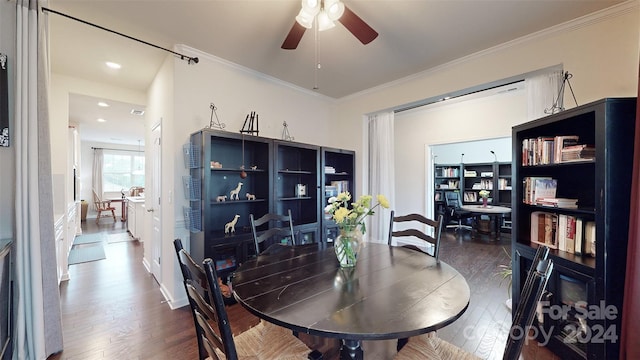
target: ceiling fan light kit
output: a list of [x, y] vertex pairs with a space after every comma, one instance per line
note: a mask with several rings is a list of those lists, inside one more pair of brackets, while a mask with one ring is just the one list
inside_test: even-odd
[[315, 20], [317, 23], [317, 31], [323, 31], [335, 27], [335, 21], [340, 21], [344, 27], [354, 35], [362, 44], [366, 45], [375, 39], [379, 34], [352, 11], [340, 0], [301, 0], [301, 10], [295, 18], [296, 20], [281, 47], [282, 49], [291, 50], [296, 49], [306, 29], [311, 29]]

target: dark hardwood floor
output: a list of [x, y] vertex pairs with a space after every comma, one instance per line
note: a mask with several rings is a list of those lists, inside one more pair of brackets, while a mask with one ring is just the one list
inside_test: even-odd
[[[98, 226], [93, 218], [82, 223], [84, 233], [104, 232], [108, 241], [105, 246], [106, 259], [69, 266], [70, 280], [61, 284], [60, 288], [63, 322], [64, 352], [49, 356], [49, 360], [74, 359], [197, 359], [197, 348], [193, 321], [188, 306], [172, 311], [164, 301], [156, 281], [145, 269], [142, 263], [143, 244], [132, 240], [126, 230], [126, 223], [102, 220]], [[501, 359], [510, 322], [510, 314], [504, 303], [508, 297], [507, 284], [494, 275], [500, 265], [510, 262], [503, 248], [510, 250], [509, 234], [504, 234], [500, 240], [492, 240], [486, 235], [470, 235], [469, 231], [455, 232], [449, 229], [442, 238], [441, 259], [459, 270], [466, 278], [471, 289], [471, 301], [468, 309], [462, 317], [447, 327], [438, 331], [439, 336], [485, 359]], [[366, 359], [392, 359], [395, 347], [395, 340], [363, 342]], [[237, 304], [227, 308], [234, 333], [239, 333], [259, 321]], [[326, 360], [337, 360], [338, 342], [334, 339], [324, 339], [300, 334], [301, 338], [309, 345], [322, 351]], [[522, 358], [545, 360], [558, 358], [533, 342], [524, 349]]]

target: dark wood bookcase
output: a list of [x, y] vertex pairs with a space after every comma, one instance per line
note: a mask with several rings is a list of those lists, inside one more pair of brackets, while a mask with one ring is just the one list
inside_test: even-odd
[[[283, 214], [291, 210], [296, 241], [302, 243], [327, 242], [329, 238], [322, 215], [325, 204], [325, 186], [339, 180], [349, 184], [348, 190], [353, 193], [355, 185], [354, 181], [355, 155], [353, 151], [322, 147], [314, 145], [209, 129], [205, 128], [191, 134], [190, 143], [184, 146], [185, 165], [189, 170], [189, 175], [183, 177], [185, 197], [189, 205], [184, 207], [185, 226], [191, 231], [190, 252], [198, 262], [208, 257], [214, 260], [220, 274], [223, 278], [247, 259], [255, 255], [249, 215], [260, 216], [269, 212]], [[239, 215], [234, 232], [225, 233], [225, 224], [233, 220], [235, 215]], [[242, 182], [237, 199], [231, 199], [230, 191], [235, 189]], [[326, 174], [324, 166], [333, 166], [336, 170], [336, 174]]]
[[[556, 215], [564, 214], [595, 223], [595, 257], [585, 253], [578, 255], [569, 251], [551, 250], [550, 256], [555, 265], [536, 324], [552, 335], [547, 339], [539, 333], [538, 339], [562, 359], [617, 359], [619, 354], [619, 342], [626, 258], [629, 218], [631, 178], [633, 160], [636, 98], [623, 99], [604, 99], [513, 127], [512, 257], [513, 275], [512, 291], [514, 304], [519, 301], [520, 292], [537, 245], [531, 240], [532, 212], [542, 211]], [[595, 146], [595, 159], [524, 166], [528, 153], [523, 151], [523, 140], [578, 134], [579, 142]], [[551, 208], [523, 203], [523, 178], [537, 176], [557, 178], [557, 197], [578, 198], [578, 209]], [[604, 316], [603, 310], [614, 309], [617, 313], [612, 316]], [[567, 311], [558, 313], [559, 308]]]
[[[445, 198], [446, 192], [453, 191], [458, 191], [463, 204], [481, 204], [482, 200], [478, 194], [480, 190], [485, 189], [490, 191], [490, 204], [502, 206], [511, 206], [511, 193], [512, 189], [511, 172], [511, 162], [490, 162], [485, 163], [439, 164], [435, 164], [434, 169], [434, 209], [436, 214], [444, 213], [446, 207]], [[507, 215], [502, 218], [502, 229], [506, 230], [510, 229], [510, 217]]]
[[339, 230], [337, 224], [331, 218], [331, 216], [324, 213], [324, 208], [328, 203], [328, 199], [341, 191], [350, 191], [353, 200], [358, 199], [355, 190], [355, 152], [353, 151], [327, 147], [323, 147], [321, 152], [322, 185], [321, 192], [323, 200], [322, 205], [322, 230], [324, 235], [324, 239], [329, 243], [333, 243], [334, 239], [339, 235]]

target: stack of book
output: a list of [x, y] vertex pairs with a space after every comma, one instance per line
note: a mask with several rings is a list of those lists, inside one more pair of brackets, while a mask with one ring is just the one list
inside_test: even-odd
[[325, 174], [335, 174], [336, 172], [335, 168], [331, 166], [325, 166]]
[[544, 197], [540, 198], [536, 198], [536, 205], [560, 208], [574, 209], [578, 207], [577, 205], [578, 199], [564, 198], [549, 198]]
[[564, 147], [561, 152], [561, 162], [577, 161], [586, 160], [591, 160], [595, 159], [595, 147], [591, 145], [582, 144], [580, 145], [576, 145]]

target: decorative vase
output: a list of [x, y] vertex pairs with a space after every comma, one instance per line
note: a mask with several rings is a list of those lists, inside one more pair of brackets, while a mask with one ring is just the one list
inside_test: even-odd
[[484, 197], [482, 199], [482, 207], [486, 208], [488, 203], [488, 198]]
[[341, 267], [355, 267], [356, 265], [358, 253], [362, 245], [362, 233], [358, 230], [356, 225], [346, 225], [340, 228], [340, 235], [335, 239], [334, 248], [336, 255]]

